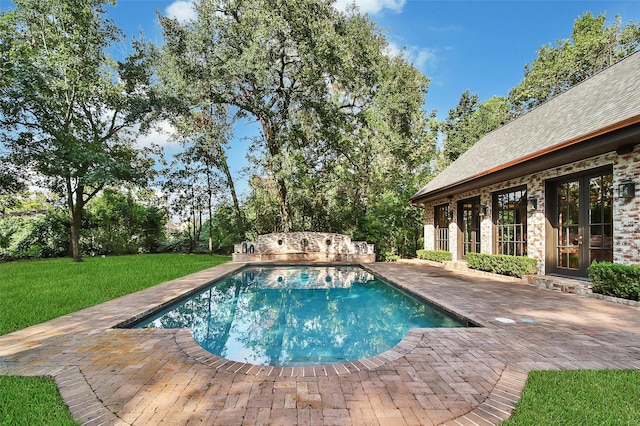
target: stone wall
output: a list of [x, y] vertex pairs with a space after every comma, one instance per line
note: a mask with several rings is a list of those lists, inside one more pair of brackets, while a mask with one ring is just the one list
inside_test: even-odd
[[[480, 203], [488, 207], [487, 215], [481, 220], [481, 252], [491, 254], [494, 250], [494, 236], [492, 218], [492, 194], [497, 191], [527, 185], [527, 197], [537, 197], [537, 210], [527, 214], [527, 246], [528, 256], [537, 259], [541, 272], [545, 271], [546, 233], [545, 200], [545, 181], [604, 166], [611, 165], [613, 169], [614, 206], [614, 262], [624, 264], [640, 265], [640, 147], [636, 147], [632, 153], [621, 155], [612, 152], [580, 161], [491, 185], [479, 190], [461, 192], [454, 197], [436, 200], [425, 205], [424, 249], [434, 249], [434, 206], [447, 203], [456, 213], [449, 229], [451, 251], [455, 261], [458, 257], [457, 242], [458, 238], [457, 213], [457, 201], [480, 195]], [[622, 199], [617, 196], [618, 183], [631, 179], [636, 185], [636, 196], [631, 199]]]
[[375, 262], [375, 256], [374, 245], [359, 241], [351, 241], [350, 237], [342, 234], [309, 232], [294, 232], [292, 233], [274, 233], [259, 236], [256, 242], [245, 241], [239, 244], [234, 245], [233, 261], [242, 262], [304, 261], [311, 262], [342, 262], [365, 263]]

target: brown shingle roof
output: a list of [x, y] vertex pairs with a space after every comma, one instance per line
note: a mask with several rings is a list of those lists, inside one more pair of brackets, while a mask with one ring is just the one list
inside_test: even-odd
[[529, 159], [605, 132], [626, 121], [631, 124], [640, 120], [640, 52], [637, 52], [568, 90], [544, 104], [500, 128], [486, 135], [413, 196], [412, 200], [428, 197], [430, 193], [461, 184], [510, 166], [521, 163]]

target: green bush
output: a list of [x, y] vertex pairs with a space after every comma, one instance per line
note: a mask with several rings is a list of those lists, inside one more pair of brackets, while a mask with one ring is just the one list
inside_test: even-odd
[[589, 277], [591, 281], [593, 291], [597, 293], [631, 300], [640, 301], [640, 267], [617, 264], [609, 262], [593, 262], [588, 270]]
[[509, 276], [521, 277], [525, 275], [536, 274], [538, 271], [537, 261], [535, 259], [523, 256], [498, 255], [474, 253], [467, 253], [467, 265], [471, 268]]
[[385, 262], [396, 262], [401, 258], [400, 256], [396, 254], [395, 249], [390, 249], [392, 250], [385, 251], [383, 254], [383, 258]]
[[452, 255], [449, 251], [439, 250], [417, 250], [416, 253], [419, 259], [429, 260], [439, 262], [449, 261], [452, 260]]

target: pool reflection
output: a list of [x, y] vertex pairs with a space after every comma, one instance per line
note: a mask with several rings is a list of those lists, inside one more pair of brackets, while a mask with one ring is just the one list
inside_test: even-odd
[[381, 353], [397, 344], [411, 327], [461, 327], [467, 324], [405, 294], [360, 268], [350, 267], [322, 267], [270, 268], [260, 267], [247, 269], [210, 287], [139, 325], [150, 328], [189, 328], [195, 340], [208, 351], [231, 360], [262, 365], [306, 365], [352, 361]]

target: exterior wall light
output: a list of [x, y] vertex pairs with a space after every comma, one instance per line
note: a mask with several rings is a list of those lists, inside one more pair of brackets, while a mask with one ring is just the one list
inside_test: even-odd
[[618, 188], [618, 197], [624, 199], [630, 199], [634, 197], [635, 195], [635, 183], [630, 180], [626, 180], [619, 183]]
[[485, 204], [481, 205], [480, 204], [480, 208], [479, 215], [482, 217], [486, 217], [488, 209], [487, 205], [483, 205]]
[[451, 209], [449, 209], [447, 215], [449, 221], [452, 221], [454, 217], [454, 211]]
[[527, 211], [529, 212], [533, 212], [537, 210], [538, 205], [538, 201], [536, 197], [530, 196], [532, 197], [528, 197], [527, 202]]

